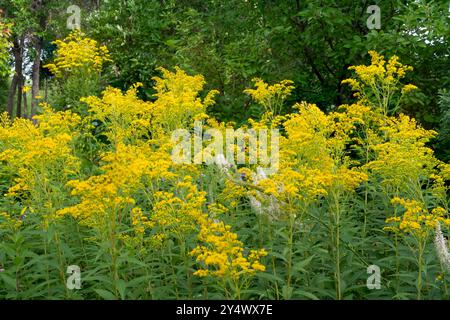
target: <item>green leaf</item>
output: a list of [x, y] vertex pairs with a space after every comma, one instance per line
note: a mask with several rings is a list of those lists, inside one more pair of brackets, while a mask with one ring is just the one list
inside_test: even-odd
[[116, 298], [114, 294], [107, 290], [101, 289], [94, 289], [95, 292], [102, 298], [106, 300], [116, 300]]
[[125, 300], [125, 298], [126, 284], [124, 280], [121, 279], [117, 281], [117, 288], [121, 297], [122, 300]]
[[8, 275], [4, 273], [0, 273], [0, 278], [8, 285], [15, 290], [16, 290], [16, 280]]

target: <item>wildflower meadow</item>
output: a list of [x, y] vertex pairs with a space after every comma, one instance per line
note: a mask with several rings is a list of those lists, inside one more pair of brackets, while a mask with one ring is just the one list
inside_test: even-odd
[[[441, 82], [442, 87], [426, 81], [420, 61], [400, 50], [394, 53], [368, 40], [389, 44], [381, 30], [367, 31], [367, 46], [350, 45], [345, 52], [351, 61], [334, 70], [340, 59], [336, 53], [328, 61], [310, 53], [312, 46], [298, 44], [312, 67], [300, 67], [310, 75], [298, 79], [282, 61], [294, 51], [297, 44], [279, 41], [282, 34], [292, 36], [292, 29], [269, 27], [275, 18], [264, 12], [265, 39], [247, 36], [259, 43], [269, 42], [277, 67], [251, 62], [253, 51], [240, 51], [240, 38], [226, 44], [226, 49], [209, 48], [210, 28], [189, 34], [201, 6], [171, 2], [156, 5], [142, 0], [142, 11], [109, 3], [90, 9], [80, 21], [66, 13], [65, 1], [53, 1], [64, 9], [61, 20], [54, 16], [46, 25], [47, 34], [37, 31], [48, 11], [62, 12], [60, 7], [21, 7], [21, 1], [0, 3], [0, 72], [11, 86], [9, 100], [0, 103], [0, 165], [0, 299], [106, 299], [139, 300], [182, 299], [282, 300], [449, 299], [450, 257], [448, 239], [450, 232], [450, 165], [448, 152], [448, 82]], [[135, 18], [134, 26], [145, 26], [154, 31], [141, 34], [137, 27], [123, 28], [123, 36], [112, 36], [122, 26], [105, 14]], [[150, 9], [165, 15], [164, 26], [148, 26], [157, 20], [138, 18]], [[240, 3], [215, 24], [200, 26], [217, 28], [228, 19], [240, 21], [232, 14], [240, 9]], [[289, 23], [300, 26], [304, 23], [301, 7]], [[40, 19], [24, 28], [23, 14]], [[338, 72], [337, 80], [321, 74]], [[333, 48], [341, 44], [325, 36], [330, 41]], [[22, 45], [23, 60], [16, 62]], [[169, 13], [178, 16], [173, 26]], [[238, 59], [234, 54], [248, 57], [248, 61]], [[439, 39], [424, 46], [440, 45]], [[230, 58], [221, 64], [220, 54]], [[304, 24], [304, 37], [308, 37], [308, 27]], [[401, 14], [412, 14], [407, 7]], [[357, 47], [362, 58], [355, 58]], [[169, 32], [173, 38], [162, 39]], [[448, 73], [448, 41], [446, 60]]]

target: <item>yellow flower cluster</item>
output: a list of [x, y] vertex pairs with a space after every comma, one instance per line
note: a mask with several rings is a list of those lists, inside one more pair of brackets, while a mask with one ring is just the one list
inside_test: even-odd
[[149, 145], [138, 146], [130, 145], [119, 143], [114, 151], [105, 153], [102, 160], [105, 164], [100, 168], [103, 173], [99, 175], [93, 176], [84, 181], [76, 180], [69, 181], [68, 186], [73, 188], [71, 195], [76, 196], [80, 198], [80, 203], [57, 211], [59, 216], [70, 215], [78, 219], [83, 224], [102, 230], [112, 221], [117, 219], [120, 222], [129, 220], [129, 215], [135, 204], [135, 201], [132, 196], [134, 192], [143, 186], [144, 178], [149, 179], [159, 179], [170, 178], [174, 175], [167, 170], [171, 164], [168, 156], [165, 162], [161, 160], [161, 155], [152, 151]]
[[219, 92], [215, 90], [210, 91], [203, 100], [199, 97], [199, 93], [205, 85], [205, 81], [202, 75], [191, 76], [187, 75], [184, 71], [176, 66], [175, 73], [163, 68], [158, 69], [162, 73], [162, 77], [154, 77], [156, 94], [155, 95], [157, 99], [153, 106], [154, 110], [153, 115], [155, 118], [155, 122], [161, 125], [165, 132], [170, 132], [173, 130], [185, 127], [191, 124], [191, 120], [206, 113], [206, 108], [214, 103], [214, 96]]
[[167, 192], [159, 191], [154, 194], [154, 204], [152, 210], [152, 215], [151, 220], [155, 227], [159, 230], [155, 235], [156, 239], [164, 239], [170, 234], [174, 235], [179, 239], [183, 239], [185, 234], [195, 231], [199, 222], [204, 218], [204, 214], [202, 208], [205, 202], [205, 192], [199, 192], [196, 185], [192, 182], [192, 176], [186, 175], [183, 180], [176, 183], [173, 192]]
[[57, 47], [54, 62], [43, 66], [48, 69], [57, 77], [62, 77], [68, 74], [93, 73], [97, 73], [101, 71], [105, 62], [111, 61], [107, 47], [98, 45], [98, 42], [88, 37], [78, 29], [74, 29], [65, 39], [55, 41], [54, 43]]
[[148, 136], [153, 112], [153, 103], [141, 101], [137, 96], [137, 92], [142, 83], [137, 83], [124, 93], [120, 89], [109, 87], [103, 92], [101, 98], [91, 96], [80, 99], [89, 106], [88, 112], [90, 113], [88, 117], [92, 122], [99, 121], [105, 124], [108, 130], [105, 134], [112, 143], [127, 142], [131, 143], [138, 138]]
[[441, 173], [442, 177], [446, 180], [450, 180], [450, 164], [446, 164], [445, 163], [441, 164]]
[[293, 82], [290, 80], [282, 80], [281, 82], [271, 85], [256, 77], [253, 81], [256, 88], [254, 89], [247, 89], [243, 91], [253, 98], [253, 99], [264, 107], [266, 112], [270, 112], [272, 115], [276, 116], [280, 112], [282, 105], [284, 101], [291, 93], [294, 89]]
[[230, 226], [225, 224], [221, 221], [216, 221], [212, 219], [206, 219], [201, 226], [200, 232], [198, 237], [204, 244], [197, 247], [190, 254], [196, 256], [196, 260], [203, 263], [205, 267], [196, 271], [194, 274], [200, 276], [229, 277], [233, 279], [237, 279], [242, 276], [247, 274], [251, 275], [258, 271], [265, 271], [265, 267], [260, 262], [260, 258], [267, 255], [266, 250], [251, 250], [246, 258], [244, 254], [243, 243], [237, 239], [237, 234], [233, 233]]
[[352, 90], [356, 91], [355, 96], [359, 98], [360, 102], [366, 104], [370, 104], [381, 110], [385, 115], [398, 109], [399, 98], [395, 107], [391, 106], [393, 97], [396, 92], [400, 91], [402, 95], [406, 94], [418, 88], [411, 84], [400, 86], [400, 80], [405, 77], [407, 71], [414, 70], [411, 66], [404, 65], [399, 62], [397, 56], [393, 56], [386, 62], [383, 56], [374, 51], [369, 51], [371, 58], [371, 64], [367, 66], [366, 65], [352, 66], [348, 68], [354, 70], [358, 79], [346, 79], [341, 82], [349, 84]]
[[[371, 51], [372, 60], [371, 65], [351, 67], [356, 73], [358, 80], [348, 79], [344, 81], [350, 84], [357, 93], [359, 100], [357, 104], [352, 106], [345, 106], [345, 113], [352, 116], [354, 123], [358, 123], [359, 130], [354, 132], [351, 137], [355, 147], [361, 154], [361, 169], [368, 174], [370, 180], [376, 183], [387, 198], [392, 198], [392, 204], [404, 206], [405, 210], [403, 216], [389, 217], [386, 221], [389, 225], [384, 229], [389, 231], [408, 233], [421, 238], [426, 237], [439, 221], [446, 225], [450, 223], [447, 212], [443, 207], [447, 208], [447, 192], [448, 188], [445, 184], [446, 174], [448, 165], [438, 160], [431, 149], [426, 145], [438, 134], [434, 131], [424, 129], [413, 119], [406, 115], [389, 116], [388, 112], [394, 113], [397, 109], [399, 100], [394, 108], [390, 107], [394, 93], [400, 92], [400, 96], [418, 88], [411, 84], [401, 85], [400, 81], [412, 67], [402, 65], [395, 55], [386, 63], [383, 56]], [[425, 191], [433, 195], [435, 205], [443, 205], [430, 211], [422, 201], [412, 200], [405, 200], [399, 196], [412, 199], [422, 199], [421, 194]]]
[[[74, 156], [71, 146], [75, 134], [75, 130], [80, 121], [79, 116], [70, 112], [54, 112], [50, 107], [43, 105], [44, 109], [43, 113], [35, 118], [37, 125], [28, 119], [18, 118], [11, 122], [6, 114], [2, 115], [0, 121], [0, 161], [6, 161], [6, 167], [12, 172], [18, 173], [14, 185], [9, 188], [8, 196], [17, 196], [22, 193], [31, 191], [39, 183], [45, 182], [53, 175], [67, 175], [75, 173], [78, 169], [79, 163], [78, 159]], [[46, 176], [40, 178], [36, 176], [36, 172], [46, 172]]]
[[300, 113], [288, 115], [286, 120], [283, 124], [286, 134], [280, 141], [280, 163], [279, 170], [273, 175], [259, 181], [256, 185], [263, 189], [266, 194], [274, 196], [282, 202], [290, 203], [294, 200], [313, 202], [319, 198], [328, 195], [331, 190], [351, 191], [368, 179], [367, 175], [357, 168], [351, 168], [350, 162], [344, 154], [346, 142], [350, 140], [348, 134], [355, 128], [350, 121], [344, 126], [342, 121], [337, 121], [337, 114], [326, 115], [314, 104], [301, 103], [296, 106]]
[[242, 275], [253, 275], [258, 271], [264, 271], [265, 267], [260, 263], [260, 258], [266, 255], [265, 250], [251, 250], [247, 256], [244, 253], [243, 243], [238, 240], [237, 234], [231, 231], [231, 227], [218, 219], [218, 215], [227, 211], [225, 207], [218, 204], [209, 205], [209, 214], [202, 211], [205, 201], [206, 192], [200, 192], [190, 176], [185, 176], [183, 180], [177, 183], [174, 192], [163, 192], [159, 191], [155, 193], [155, 203], [152, 210], [152, 215], [149, 222], [157, 232], [152, 236], [153, 243], [166, 239], [168, 235], [175, 234], [178, 239], [184, 239], [186, 233], [194, 231], [199, 228], [198, 240], [202, 243], [189, 253], [196, 257], [196, 261], [202, 263], [204, 267], [197, 270], [194, 275], [203, 277], [208, 275], [220, 278], [229, 277], [237, 281]]
[[400, 217], [396, 216], [386, 219], [386, 223], [391, 224], [383, 229], [387, 231], [409, 233], [418, 237], [426, 237], [429, 231], [433, 232], [438, 222], [440, 222], [450, 227], [450, 219], [445, 209], [441, 207], [433, 208], [431, 212], [427, 210], [423, 203], [415, 200], [409, 200], [396, 197], [391, 200], [391, 204], [403, 206], [405, 209], [404, 215]]
[[29, 92], [31, 90], [31, 86], [27, 85], [25, 85], [24, 87], [23, 85], [22, 92], [22, 93], [26, 93], [25, 94]]
[[151, 229], [154, 225], [149, 219], [149, 217], [145, 214], [144, 213], [140, 207], [136, 207], [131, 210], [131, 222], [133, 227], [136, 234], [141, 236], [142, 237], [143, 237], [146, 229]]
[[9, 228], [13, 230], [17, 230], [22, 225], [22, 221], [19, 216], [19, 218], [12, 217], [11, 215], [5, 212], [0, 212], [0, 229], [4, 229]]
[[226, 205], [228, 207], [232, 209], [236, 209], [237, 208], [239, 203], [239, 199], [245, 197], [246, 193], [247, 190], [242, 186], [240, 186], [229, 180], [225, 180], [225, 187], [223, 192], [219, 195], [218, 200], [222, 203]]
[[137, 97], [137, 93], [142, 84], [138, 82], [124, 93], [118, 89], [109, 87], [102, 93], [102, 98], [91, 97], [80, 99], [88, 105], [90, 114], [89, 120], [106, 122], [108, 126], [108, 139], [114, 142], [121, 141], [133, 143], [133, 139], [145, 137], [157, 139], [162, 138], [166, 139], [173, 130], [188, 127], [193, 119], [204, 114], [208, 106], [214, 103], [213, 98], [217, 91], [212, 89], [203, 100], [198, 96], [204, 85], [204, 80], [202, 76], [190, 76], [177, 67], [174, 73], [162, 68], [163, 77], [154, 77], [156, 83], [154, 88], [157, 92], [155, 95], [157, 100], [153, 102], [145, 102]]
[[406, 94], [414, 90], [417, 90], [418, 88], [418, 87], [412, 84], [409, 84], [405, 85], [402, 89], [402, 94]]
[[373, 173], [383, 177], [383, 184], [391, 189], [405, 189], [413, 181], [419, 181], [424, 177], [428, 177], [435, 172], [435, 168], [440, 162], [434, 157], [432, 149], [428, 148], [425, 144], [436, 135], [436, 132], [423, 129], [412, 119], [405, 115], [401, 115], [397, 118], [386, 118], [386, 124], [379, 127], [383, 137], [376, 143], [372, 144], [371, 149], [375, 152], [376, 158], [365, 165], [365, 168]]
[[[217, 212], [226, 208], [210, 206], [212, 218], [205, 212], [206, 192], [199, 191], [195, 181], [200, 173], [194, 165], [178, 165], [173, 162], [170, 155], [170, 134], [172, 129], [187, 128], [192, 124], [192, 120], [203, 116], [208, 105], [212, 103], [216, 91], [210, 91], [203, 100], [199, 98], [199, 92], [203, 89], [204, 79], [200, 76], [190, 76], [178, 68], [173, 72], [160, 68], [163, 76], [155, 79], [156, 100], [152, 102], [144, 102], [137, 97], [137, 91], [141, 84], [137, 84], [124, 93], [117, 89], [109, 87], [103, 93], [102, 98], [90, 97], [82, 99], [89, 107], [88, 123], [99, 122], [105, 125], [104, 133], [111, 144], [111, 150], [104, 152], [101, 159], [100, 174], [92, 176], [85, 180], [71, 180], [67, 184], [72, 190], [71, 195], [79, 199], [78, 203], [57, 211], [59, 217], [70, 215], [82, 224], [95, 229], [99, 237], [107, 237], [114, 229], [122, 230], [117, 238], [123, 240], [126, 245], [139, 246], [142, 251], [146, 245], [158, 246], [163, 244], [165, 240], [172, 237], [178, 241], [184, 241], [187, 234], [200, 230], [199, 241], [205, 243], [192, 252], [199, 262], [205, 262], [202, 257], [209, 256], [206, 263], [209, 269], [219, 266], [212, 262], [211, 257], [219, 257], [231, 262], [210, 274], [216, 276], [232, 275], [236, 280], [242, 274], [253, 273], [264, 269], [258, 259], [265, 253], [257, 251], [251, 251], [246, 259], [244, 254], [243, 244], [237, 240], [237, 235], [230, 230], [230, 226], [216, 220]], [[195, 275], [206, 275], [207, 269], [199, 269]], [[142, 201], [138, 195], [142, 195], [149, 201]]]
[[[80, 117], [70, 112], [55, 112], [48, 106], [43, 104], [43, 113], [34, 118], [35, 123], [28, 119], [18, 118], [11, 122], [7, 114], [0, 115], [0, 148], [1, 176], [10, 177], [6, 199], [15, 204], [19, 198], [22, 206], [30, 208], [29, 212], [33, 212], [33, 208], [39, 208], [39, 213], [43, 217], [44, 227], [53, 218], [58, 206], [62, 206], [61, 191], [69, 178], [79, 172], [80, 162], [73, 151], [73, 144], [78, 134], [77, 127], [80, 122]], [[10, 214], [19, 215], [15, 211]]]

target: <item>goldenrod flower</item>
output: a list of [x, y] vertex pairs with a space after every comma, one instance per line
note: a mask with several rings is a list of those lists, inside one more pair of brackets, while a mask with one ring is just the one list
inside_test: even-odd
[[101, 71], [104, 63], [111, 61], [107, 46], [101, 46], [94, 40], [89, 38], [79, 30], [75, 29], [70, 35], [63, 40], [58, 40], [53, 43], [58, 47], [55, 54], [55, 60], [51, 63], [44, 66], [44, 67], [49, 69], [57, 77], [62, 77], [67, 74], [72, 74], [78, 72], [89, 73]]
[[31, 87], [27, 85], [25, 85], [24, 87], [23, 85], [22, 92], [23, 93], [28, 93], [31, 89]]

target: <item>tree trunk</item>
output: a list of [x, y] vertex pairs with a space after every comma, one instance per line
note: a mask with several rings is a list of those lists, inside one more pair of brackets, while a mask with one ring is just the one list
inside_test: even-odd
[[18, 81], [18, 77], [15, 73], [12, 79], [10, 88], [8, 93], [7, 112], [11, 119], [12, 117], [13, 119], [14, 96], [15, 98]]
[[[23, 38], [21, 39], [15, 38], [13, 41], [13, 46], [12, 50], [14, 57], [15, 72], [12, 80], [8, 95], [7, 111], [10, 117], [13, 118], [14, 114], [14, 98], [16, 95], [17, 87], [23, 76], [22, 73], [23, 55], [23, 51], [21, 47], [23, 44]], [[18, 95], [21, 96], [21, 92], [19, 92]]]
[[[22, 73], [20, 73], [19, 75], [19, 79], [17, 89], [17, 104], [16, 113], [16, 117], [21, 117], [22, 115], [22, 94], [24, 82], [24, 78]], [[22, 72], [22, 70], [20, 71]]]
[[18, 74], [17, 95], [17, 100], [16, 117], [21, 117], [22, 115], [22, 94], [24, 82], [23, 69], [23, 61], [24, 49], [25, 39], [26, 38], [22, 37], [19, 40], [19, 48], [20, 54], [19, 52], [20, 59], [17, 74]]
[[41, 51], [42, 53], [42, 40], [40, 37], [36, 36], [34, 40], [35, 48], [35, 56], [33, 64], [32, 73], [32, 90], [31, 105], [31, 109], [30, 118], [31, 118], [35, 115], [37, 106], [37, 100], [35, 97], [39, 95], [40, 79]]
[[45, 78], [45, 99], [44, 97], [46, 103], [47, 101], [48, 103], [48, 80], [49, 79]]
[[23, 112], [23, 116], [24, 118], [28, 118], [28, 106], [27, 97], [27, 93], [23, 93], [23, 106], [24, 104]]

